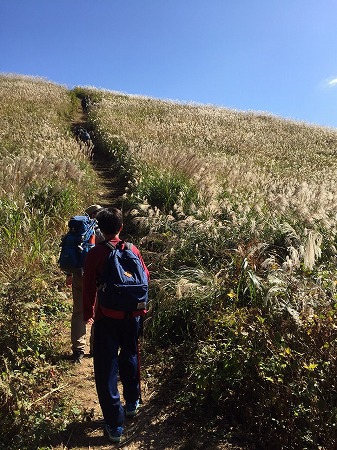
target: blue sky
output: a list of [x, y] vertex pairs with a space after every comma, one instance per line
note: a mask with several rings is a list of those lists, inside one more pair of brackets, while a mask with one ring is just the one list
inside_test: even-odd
[[238, 110], [263, 111], [282, 117], [337, 128], [337, 0], [285, 0], [274, 2], [267, 0], [22, 0], [0, 0], [0, 72], [39, 76], [71, 88], [76, 85], [89, 86], [132, 94], [138, 94], [157, 98], [216, 105]]

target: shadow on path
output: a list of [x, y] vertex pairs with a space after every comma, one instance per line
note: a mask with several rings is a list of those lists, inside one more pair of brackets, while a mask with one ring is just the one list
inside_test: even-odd
[[[144, 362], [142, 381], [142, 394], [143, 402], [138, 415], [134, 418], [126, 420], [124, 433], [120, 444], [114, 444], [110, 443], [104, 433], [104, 424], [97, 400], [93, 377], [92, 358], [84, 358], [82, 365], [73, 366], [74, 375], [73, 382], [69, 388], [69, 394], [76, 398], [79, 409], [82, 409], [82, 414], [77, 420], [70, 424], [64, 432], [50, 437], [49, 445], [54, 450], [89, 450], [120, 448], [126, 450], [227, 450], [235, 448], [222, 440], [223, 436], [219, 435], [219, 430], [213, 430], [207, 426], [207, 411], [201, 419], [197, 420], [189, 409], [184, 408], [174, 400], [177, 379], [181, 373], [181, 366], [178, 362], [169, 370], [165, 369], [165, 373], [161, 373], [158, 368], [148, 367]], [[94, 408], [90, 409], [94, 402]]]

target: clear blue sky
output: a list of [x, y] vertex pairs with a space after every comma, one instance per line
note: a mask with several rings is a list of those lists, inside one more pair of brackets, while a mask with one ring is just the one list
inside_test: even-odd
[[337, 128], [337, 0], [331, 0], [201, 0], [0, 0], [0, 72], [40, 76], [71, 88], [77, 85], [95, 87], [158, 98], [217, 105], [240, 110], [266, 111], [278, 116]]

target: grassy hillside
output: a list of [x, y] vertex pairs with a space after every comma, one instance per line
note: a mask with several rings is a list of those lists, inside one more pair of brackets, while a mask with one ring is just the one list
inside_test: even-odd
[[[128, 149], [128, 158], [132, 157], [140, 174], [151, 172], [155, 169], [190, 181], [198, 191], [198, 206], [208, 204], [201, 212], [227, 216], [251, 227], [259, 227], [259, 234], [269, 221], [288, 221], [298, 227], [314, 229], [323, 228], [335, 232], [336, 200], [336, 186], [335, 182], [337, 131], [288, 121], [265, 115], [237, 112], [229, 110], [202, 106], [184, 105], [141, 98], [106, 93], [103, 97], [99, 110], [94, 110], [93, 115], [106, 139], [123, 139]], [[137, 190], [141, 194], [151, 187], [140, 184]], [[143, 183], [147, 183], [144, 176]]]
[[[95, 190], [95, 174], [71, 133], [71, 122], [78, 107], [78, 98], [87, 93], [92, 99], [88, 121], [96, 148], [114, 160], [116, 176], [127, 183], [123, 203], [126, 231], [140, 247], [151, 272], [151, 305], [145, 328], [145, 369], [156, 385], [170, 388], [168, 399], [190, 424], [198, 423], [206, 442], [234, 441], [248, 448], [301, 449], [331, 448], [335, 440], [336, 398], [336, 229], [336, 131], [251, 112], [247, 113], [206, 106], [181, 104], [80, 87], [71, 92], [45, 80], [3, 75], [0, 79], [1, 104], [0, 153], [3, 164], [0, 172], [1, 238], [5, 245], [1, 256], [0, 345], [1, 349], [0, 418], [6, 429], [7, 448], [15, 435], [22, 448], [32, 448], [49, 428], [63, 427], [70, 415], [60, 394], [61, 377], [56, 359], [62, 352], [60, 320], [70, 314], [63, 303], [56, 260], [59, 240], [66, 217], [81, 209]], [[26, 444], [22, 440], [28, 429], [31, 433]]]
[[50, 428], [56, 430], [64, 425], [72, 414], [60, 393], [62, 389], [62, 368], [58, 362], [63, 349], [64, 335], [68, 333], [63, 324], [69, 317], [69, 310], [59, 285], [63, 280], [56, 264], [60, 236], [64, 233], [66, 221], [70, 215], [78, 212], [86, 201], [92, 198], [93, 184], [96, 178], [87, 158], [80, 149], [71, 133], [71, 118], [77, 107], [74, 95], [64, 88], [44, 80], [17, 76], [0, 76], [0, 154], [1, 158], [0, 179], [0, 232], [1, 236], [0, 305], [0, 409], [1, 433], [0, 448], [34, 448], [43, 436], [50, 433]]
[[90, 120], [97, 139], [116, 159], [129, 182], [125, 195], [125, 208], [134, 227], [140, 227], [144, 236], [140, 244], [152, 271], [152, 308], [146, 326], [147, 343], [150, 354], [157, 347], [155, 362], [163, 355], [164, 363], [170, 370], [166, 382], [177, 381], [171, 390], [178, 409], [188, 416], [207, 418], [204, 431], [210, 437], [239, 439], [251, 448], [330, 448], [334, 440], [336, 408], [335, 387], [336, 357], [336, 182], [336, 130], [307, 125], [261, 114], [247, 113], [196, 105], [185, 105], [103, 91], [87, 90], [96, 101], [90, 112]]

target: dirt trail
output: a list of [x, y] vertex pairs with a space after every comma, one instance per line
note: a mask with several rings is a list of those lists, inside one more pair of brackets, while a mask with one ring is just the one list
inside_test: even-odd
[[[125, 429], [120, 444], [114, 444], [110, 443], [104, 433], [104, 424], [101, 410], [97, 398], [94, 379], [93, 360], [89, 355], [89, 346], [87, 341], [86, 354], [80, 365], [69, 362], [69, 370], [64, 381], [67, 385], [66, 394], [81, 412], [80, 418], [68, 426], [66, 431], [52, 438], [52, 450], [105, 450], [118, 448], [126, 450], [190, 450], [194, 449], [213, 450], [235, 450], [231, 445], [219, 443], [202, 434], [200, 423], [191, 421], [191, 417], [186, 418], [182, 415], [177, 406], [172, 400], [169, 381], [165, 372], [161, 375], [157, 368], [152, 373], [152, 368], [143, 366], [141, 383], [142, 397], [143, 402], [139, 413], [135, 418], [127, 419], [124, 425]], [[87, 337], [91, 336], [88, 326]], [[121, 384], [118, 389], [122, 393]]]
[[[161, 433], [157, 432], [152, 435], [148, 430], [156, 426], [156, 421], [158, 424], [157, 413], [162, 409], [159, 403], [155, 409], [151, 403], [152, 394], [146, 381], [142, 379], [142, 392], [143, 404], [138, 416], [133, 419], [127, 420], [125, 424], [125, 432], [120, 445], [110, 443], [104, 433], [104, 424], [101, 410], [97, 398], [94, 379], [93, 360], [89, 355], [89, 346], [87, 341], [85, 357], [80, 365], [69, 362], [69, 371], [64, 381], [67, 385], [66, 393], [72, 400], [81, 412], [81, 418], [69, 426], [65, 432], [53, 439], [54, 445], [52, 450], [64, 450], [68, 449], [87, 450], [121, 448], [130, 450], [141, 449], [173, 449], [179, 447], [171, 447], [170, 444], [160, 437]], [[87, 336], [90, 336], [90, 331], [88, 326], [87, 332]], [[122, 391], [121, 386], [119, 386], [121, 393]], [[156, 441], [159, 437], [160, 441]]]
[[[142, 377], [141, 382], [142, 397], [143, 403], [139, 413], [135, 418], [126, 420], [124, 434], [120, 444], [110, 444], [104, 433], [104, 425], [101, 410], [97, 398], [94, 379], [93, 360], [89, 355], [89, 346], [87, 341], [86, 354], [81, 364], [75, 364], [69, 361], [69, 370], [65, 376], [66, 394], [74, 402], [81, 413], [81, 418], [70, 424], [65, 432], [51, 438], [52, 450], [91, 450], [121, 448], [125, 450], [145, 449], [143, 450], [209, 449], [228, 450], [231, 446], [212, 443], [207, 438], [200, 440], [200, 426], [190, 420], [186, 424], [185, 417], [178, 413], [177, 407], [172, 400], [170, 380], [164, 368], [162, 374], [158, 368], [146, 367], [146, 362], [143, 366], [142, 344], [141, 349]], [[93, 164], [101, 181], [99, 196], [95, 201], [104, 205], [112, 205], [119, 206], [119, 200], [123, 189], [116, 184], [113, 172], [105, 158], [100, 155], [99, 149], [95, 148]], [[74, 123], [74, 128], [79, 125], [86, 127], [86, 117], [80, 109]], [[87, 335], [89, 341], [90, 332], [88, 325]], [[121, 394], [123, 389], [119, 389]]]
[[[140, 449], [163, 449], [178, 448], [166, 443], [160, 431], [153, 433], [148, 431], [163, 420], [164, 415], [158, 419], [158, 413], [162, 408], [160, 404], [154, 405], [149, 403], [154, 394], [148, 387], [149, 378], [142, 381], [142, 395], [143, 403], [140, 414], [136, 417], [127, 421], [125, 425], [125, 431], [122, 441], [119, 445], [110, 444], [104, 433], [104, 424], [101, 409], [98, 402], [94, 378], [93, 360], [89, 354], [89, 343], [90, 329], [87, 325], [87, 342], [85, 356], [81, 364], [75, 364], [69, 361], [69, 370], [66, 374], [64, 381], [67, 387], [65, 393], [80, 412], [80, 419], [70, 425], [65, 432], [52, 438], [53, 450], [75, 449], [79, 450], [90, 449], [108, 449], [117, 447], [131, 450]], [[94, 147], [92, 164], [98, 175], [100, 182], [97, 199], [92, 200], [103, 205], [120, 206], [122, 195], [124, 191], [124, 186], [120, 186], [116, 181], [111, 164], [97, 146]], [[88, 129], [86, 116], [79, 107], [72, 126], [74, 132], [79, 126]], [[69, 301], [71, 304], [71, 296], [69, 292]], [[121, 385], [119, 387], [120, 393], [122, 393]]]

